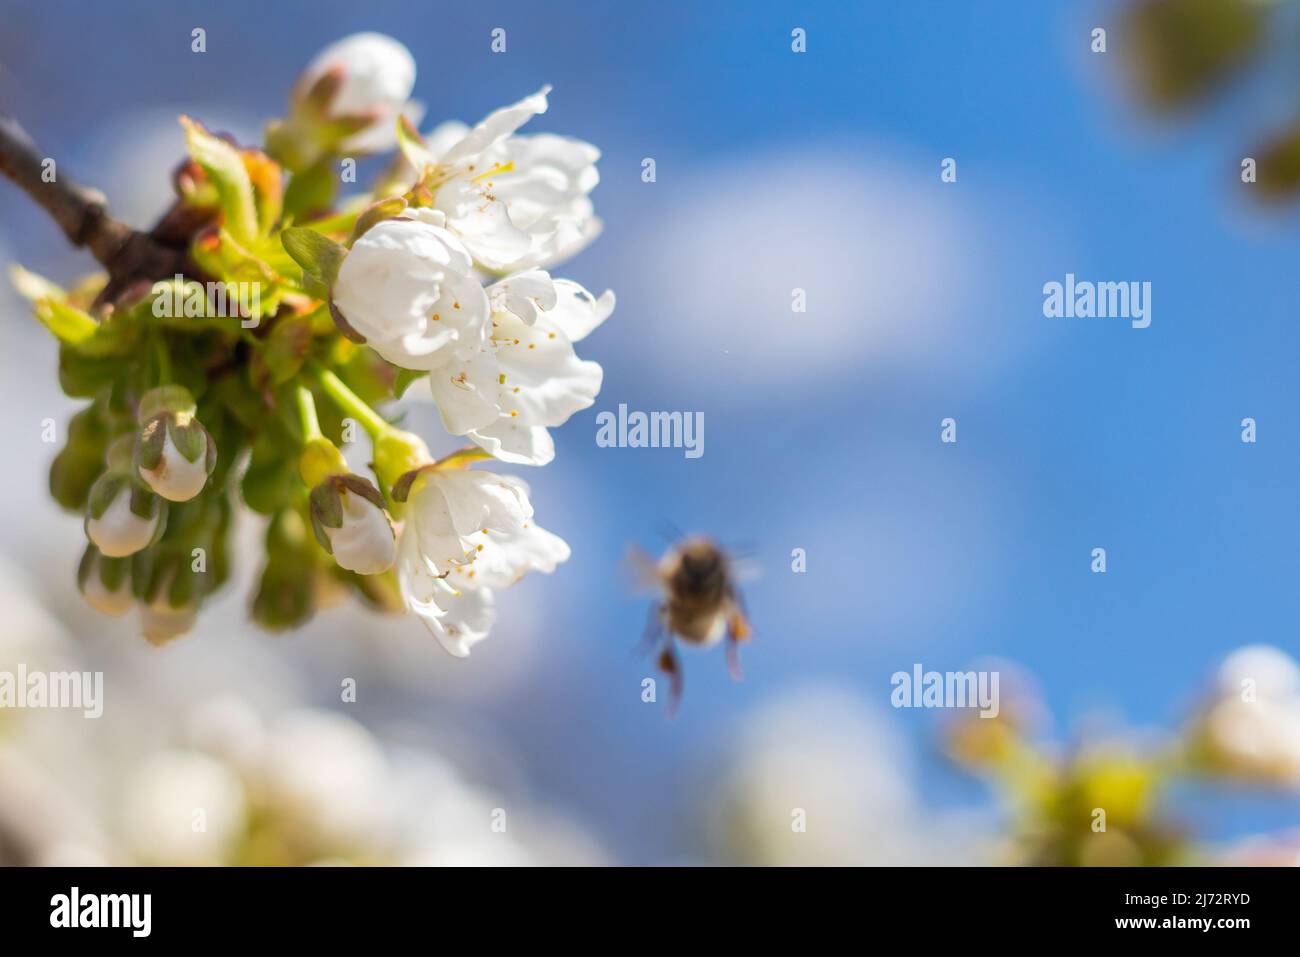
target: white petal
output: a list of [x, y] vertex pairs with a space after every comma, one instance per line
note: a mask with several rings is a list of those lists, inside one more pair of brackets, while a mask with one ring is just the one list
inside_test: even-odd
[[496, 197], [491, 183], [458, 177], [439, 188], [435, 200], [436, 208], [445, 214], [448, 226], [463, 242], [475, 259], [489, 269], [507, 268], [527, 253], [533, 241], [529, 234], [513, 224], [506, 204]]
[[499, 375], [498, 365], [493, 353], [479, 350], [466, 360], [455, 359], [431, 371], [428, 379], [431, 392], [440, 412], [444, 428], [453, 435], [462, 435], [494, 421], [499, 416], [496, 403]]
[[333, 290], [333, 301], [348, 323], [382, 356], [402, 368], [430, 370], [444, 360], [443, 351], [452, 347], [480, 344], [487, 335], [488, 307], [486, 295], [472, 273], [472, 261], [466, 248], [447, 230], [421, 220], [391, 219], [372, 227], [356, 242], [341, 266]]
[[138, 469], [142, 478], [160, 496], [174, 502], [184, 502], [193, 498], [201, 492], [207, 482], [206, 451], [201, 453], [196, 461], [191, 462], [183, 456], [174, 444], [169, 428], [164, 435], [163, 451], [157, 468], [152, 470]]
[[520, 425], [561, 426], [572, 414], [593, 404], [602, 384], [603, 373], [600, 364], [578, 358], [568, 337], [545, 316], [530, 328], [511, 316], [498, 321], [493, 334], [498, 346], [496, 356], [500, 368], [498, 405], [504, 417], [520, 419]]
[[378, 574], [392, 566], [395, 556], [395, 539], [391, 523], [382, 510], [363, 497], [344, 490], [340, 494], [342, 509], [342, 525], [338, 528], [323, 527], [329, 540], [334, 558], [339, 566], [362, 575]]
[[87, 522], [87, 535], [106, 557], [122, 557], [133, 554], [146, 547], [152, 539], [161, 515], [161, 508], [155, 509], [153, 517], [143, 518], [131, 511], [130, 505], [131, 495], [129, 489], [123, 489], [110, 504], [100, 518], [89, 518]]
[[454, 589], [429, 571], [420, 554], [419, 540], [405, 529], [399, 542], [397, 561], [399, 584], [408, 607], [417, 614], [446, 651], [457, 657], [468, 656], [471, 646], [486, 637], [494, 618], [493, 597], [488, 588]]
[[597, 299], [578, 283], [565, 279], [554, 280], [558, 303], [554, 309], [547, 311], [546, 316], [572, 342], [580, 341], [610, 316], [615, 308], [615, 297], [612, 291], [607, 290]]
[[529, 521], [514, 533], [478, 533], [472, 540], [477, 555], [471, 564], [454, 569], [447, 580], [458, 588], [474, 587], [505, 588], [518, 581], [530, 571], [553, 572], [558, 564], [567, 560], [572, 552], [563, 539]]
[[486, 528], [493, 531], [514, 532], [532, 517], [532, 507], [528, 500], [526, 487], [509, 477], [498, 476], [490, 472], [464, 470], [437, 473], [436, 480], [447, 502], [453, 524], [458, 534], [465, 537]]
[[540, 466], [548, 465], [555, 457], [554, 441], [545, 427], [520, 424], [517, 418], [500, 417], [491, 425], [468, 433], [468, 437], [495, 458], [507, 463]]
[[539, 91], [510, 106], [495, 111], [482, 121], [440, 159], [443, 164], [451, 165], [471, 161], [495, 144], [513, 133], [533, 116], [546, 112], [547, 104], [546, 97], [551, 88], [548, 84]]
[[541, 311], [554, 309], [558, 303], [556, 284], [544, 270], [531, 269], [513, 274], [489, 286], [486, 290], [493, 313], [504, 312], [512, 314], [528, 325], [533, 325]]
[[424, 136], [425, 144], [435, 161], [441, 161], [449, 150], [463, 139], [469, 131], [467, 124], [456, 120], [448, 120], [440, 124]]
[[332, 113], [337, 116], [362, 114], [386, 106], [400, 106], [409, 98], [414, 87], [416, 72], [415, 60], [405, 46], [391, 37], [373, 32], [362, 32], [344, 38], [321, 50], [304, 71], [300, 88], [304, 93], [327, 71], [337, 68], [343, 70], [343, 81], [331, 106]]

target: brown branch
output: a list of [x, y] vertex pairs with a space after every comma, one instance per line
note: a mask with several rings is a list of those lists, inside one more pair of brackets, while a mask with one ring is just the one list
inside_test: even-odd
[[201, 279], [201, 274], [189, 256], [189, 236], [177, 236], [173, 227], [174, 210], [149, 234], [136, 230], [111, 216], [107, 210], [106, 198], [98, 191], [78, 185], [60, 172], [51, 183], [42, 178], [44, 158], [19, 122], [0, 112], [0, 172], [11, 180], [48, 213], [75, 247], [87, 249], [108, 272], [109, 282], [96, 303], [111, 303], [122, 295], [178, 274]]

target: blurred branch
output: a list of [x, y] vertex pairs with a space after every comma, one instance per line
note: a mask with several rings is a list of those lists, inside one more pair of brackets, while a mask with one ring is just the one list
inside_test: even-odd
[[0, 170], [50, 215], [75, 247], [86, 248], [109, 273], [109, 282], [96, 301], [111, 302], [132, 287], [170, 277], [178, 273], [190, 276], [199, 275], [188, 253], [188, 236], [178, 237], [159, 233], [159, 229], [146, 233], [134, 229], [108, 214], [106, 197], [98, 191], [78, 185], [59, 172], [50, 182], [44, 176], [45, 158], [20, 124], [10, 116], [0, 113]]

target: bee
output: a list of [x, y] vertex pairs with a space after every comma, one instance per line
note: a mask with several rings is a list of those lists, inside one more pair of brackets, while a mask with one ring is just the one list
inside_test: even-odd
[[632, 563], [643, 582], [654, 585], [661, 593], [662, 599], [651, 606], [645, 634], [641, 643], [642, 651], [655, 653], [658, 666], [671, 680], [670, 715], [675, 712], [683, 690], [683, 675], [674, 642], [675, 637], [689, 645], [704, 648], [711, 647], [726, 639], [728, 668], [734, 680], [742, 680], [738, 646], [751, 638], [752, 632], [737, 583], [736, 563], [717, 543], [705, 536], [684, 537], [669, 548], [658, 562], [636, 547], [631, 552]]

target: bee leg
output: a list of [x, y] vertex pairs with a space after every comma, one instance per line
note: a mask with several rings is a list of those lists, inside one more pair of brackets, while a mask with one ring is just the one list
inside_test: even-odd
[[683, 688], [683, 679], [679, 661], [673, 646], [670, 641], [663, 649], [658, 658], [658, 666], [670, 679], [670, 694], [667, 712], [669, 717], [675, 716], [681, 699]]
[[739, 657], [739, 646], [740, 642], [736, 639], [728, 637], [726, 648], [726, 656], [729, 673], [733, 680], [738, 681], [743, 680], [743, 673]]
[[731, 607], [727, 617], [727, 657], [728, 667], [732, 678], [737, 681], [744, 680], [739, 658], [739, 647], [742, 642], [749, 640], [752, 636], [752, 630], [749, 624], [742, 596], [738, 591], [733, 591], [731, 597]]

